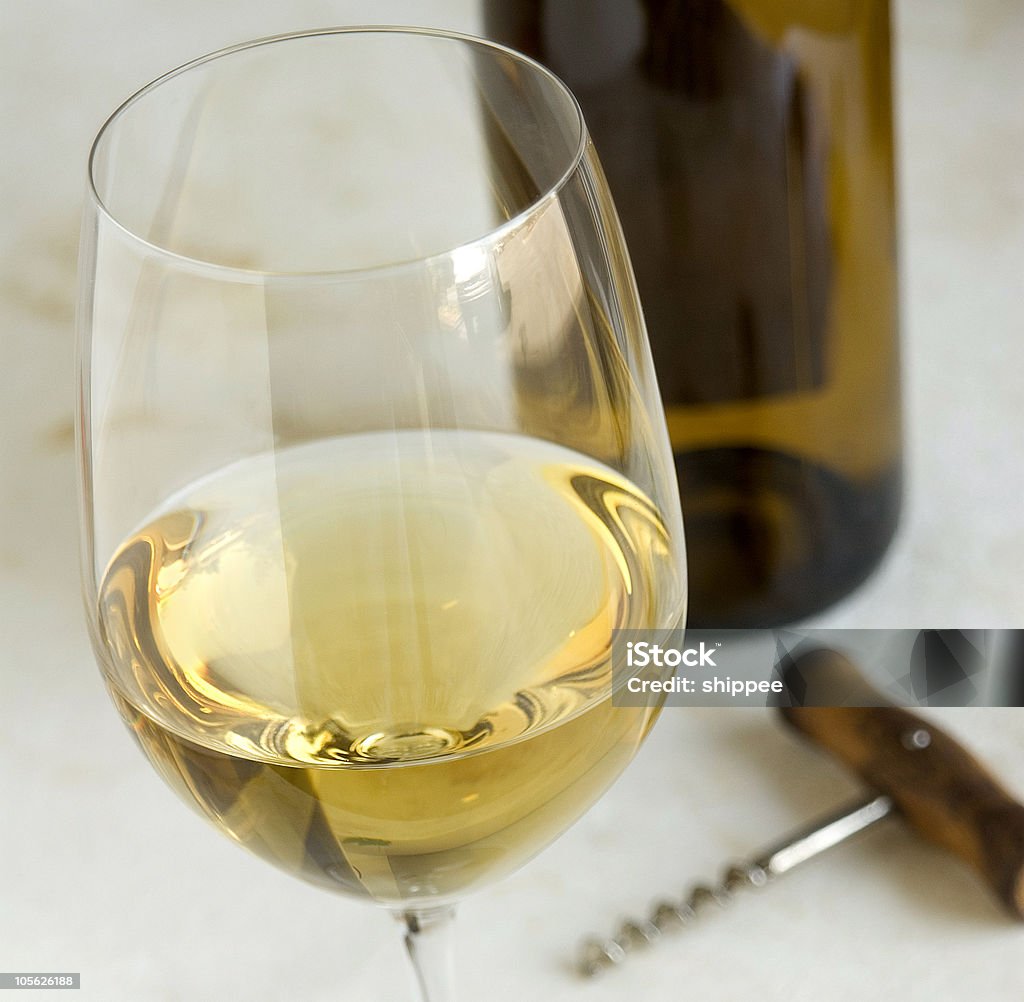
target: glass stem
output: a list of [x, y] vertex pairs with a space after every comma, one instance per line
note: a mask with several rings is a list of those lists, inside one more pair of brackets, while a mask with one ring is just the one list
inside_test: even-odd
[[418, 994], [417, 1002], [455, 1002], [452, 932], [455, 912], [453, 906], [444, 908], [412, 910], [398, 913], [396, 917], [404, 924], [404, 944], [411, 963]]

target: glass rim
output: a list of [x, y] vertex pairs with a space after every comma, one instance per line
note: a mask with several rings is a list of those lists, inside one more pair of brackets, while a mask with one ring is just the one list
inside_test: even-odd
[[[117, 106], [102, 123], [91, 144], [87, 160], [87, 196], [98, 214], [124, 235], [150, 252], [172, 260], [181, 268], [232, 276], [237, 281], [340, 280], [420, 266], [445, 259], [464, 249], [499, 241], [545, 209], [560, 193], [579, 168], [590, 140], [582, 108], [574, 93], [556, 74], [536, 60], [506, 45], [467, 33], [423, 26], [360, 24], [301, 30], [256, 38], [221, 48], [184, 62], [154, 78], [136, 90]], [[441, 251], [382, 264], [351, 268], [304, 270], [276, 270], [240, 267], [183, 254], [148, 239], [120, 220], [100, 196], [96, 181], [96, 162], [101, 143], [125, 112], [161, 86], [190, 71], [238, 53], [261, 47], [300, 39], [350, 34], [395, 34], [437, 38], [460, 42], [506, 55], [519, 63], [532, 67], [568, 98], [575, 115], [578, 137], [575, 149], [555, 181], [534, 197], [528, 205], [500, 224], [477, 237]]]

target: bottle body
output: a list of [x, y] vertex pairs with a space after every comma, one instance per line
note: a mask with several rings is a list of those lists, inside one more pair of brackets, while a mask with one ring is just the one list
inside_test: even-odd
[[679, 476], [689, 551], [692, 625], [716, 627], [769, 626], [804, 617], [841, 597], [865, 578], [886, 549], [896, 525], [902, 490], [897, 278], [889, 10], [887, 0], [529, 0], [485, 0], [486, 33], [538, 58], [565, 79], [580, 100], [619, 209], [640, 288]]

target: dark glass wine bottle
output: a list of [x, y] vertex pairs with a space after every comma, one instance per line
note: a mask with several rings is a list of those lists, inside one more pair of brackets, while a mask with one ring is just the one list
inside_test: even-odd
[[615, 197], [638, 280], [677, 464], [690, 554], [691, 624], [708, 627], [770, 626], [804, 617], [840, 598], [863, 580], [882, 556], [896, 527], [901, 497], [901, 439], [889, 0], [484, 0], [485, 33], [543, 61], [567, 82], [579, 98]]

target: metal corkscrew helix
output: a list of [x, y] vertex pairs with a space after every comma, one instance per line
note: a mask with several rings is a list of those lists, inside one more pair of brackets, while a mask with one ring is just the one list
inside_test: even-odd
[[799, 832], [785, 841], [762, 852], [755, 859], [728, 867], [720, 883], [714, 886], [696, 885], [680, 902], [662, 901], [657, 903], [647, 920], [625, 920], [613, 937], [607, 939], [591, 938], [582, 945], [577, 965], [580, 974], [590, 978], [605, 969], [622, 963], [630, 953], [651, 945], [666, 933], [685, 929], [711, 910], [725, 907], [739, 890], [763, 887], [806, 861], [843, 842], [892, 814], [894, 810], [893, 800], [886, 796], [874, 796]]

